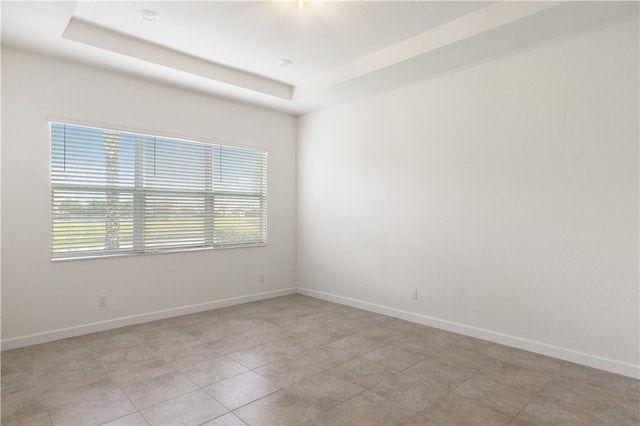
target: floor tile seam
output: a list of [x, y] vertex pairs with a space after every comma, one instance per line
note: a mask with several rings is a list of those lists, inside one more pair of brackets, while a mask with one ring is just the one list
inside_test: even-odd
[[49, 411], [49, 408], [45, 406], [46, 411], [47, 415], [48, 418], [51, 425], [54, 425], [53, 420]]
[[[544, 385], [553, 375], [548, 373], [538, 372], [534, 370], [523, 367], [513, 363], [507, 361], [503, 361], [499, 358], [494, 357], [490, 356], [486, 356], [488, 357], [505, 364], [509, 365], [513, 367], [518, 371], [523, 371], [533, 373], [540, 374], [548, 376], [547, 380], [545, 380]], [[489, 365], [484, 366], [478, 370], [475, 374], [481, 375], [488, 378], [492, 379], [492, 375], [485, 373], [490, 369], [496, 367], [490, 363]], [[502, 371], [504, 369], [501, 367], [498, 368]]]
[[[369, 389], [360, 387], [363, 389], [350, 397], [328, 408], [324, 409], [323, 409], [318, 413], [310, 418], [305, 420], [305, 423], [310, 420], [322, 414], [337, 408], [338, 407], [342, 405], [347, 403], [347, 402], [361, 394], [366, 392], [370, 390]], [[323, 373], [318, 373], [318, 374], [311, 376], [308, 377], [310, 378]]]
[[[110, 418], [99, 424], [101, 425], [117, 419], [123, 417], [127, 416], [139, 411], [137, 407], [131, 402], [125, 392], [118, 388], [111, 391], [113, 391], [117, 390], [121, 392], [130, 403], [134, 410], [123, 415], [119, 415], [118, 417]], [[77, 401], [72, 401], [62, 404], [62, 406], [72, 404], [77, 407], [77, 402], [81, 402], [93, 397], [88, 397]], [[49, 411], [49, 408], [47, 408], [49, 415], [50, 420], [52, 425], [58, 425], [54, 423]], [[105, 393], [110, 391], [106, 391], [96, 395], [96, 396], [101, 395]], [[50, 408], [56, 408], [55, 406]]]
[[[324, 373], [333, 368], [335, 368], [353, 360], [358, 357], [358, 356], [346, 351], [343, 351], [351, 355], [353, 355], [353, 357], [349, 359], [334, 366], [331, 366], [324, 368], [317, 373], [312, 375], [313, 376], [323, 373]], [[327, 345], [322, 345], [325, 346]]]
[[[116, 365], [120, 363], [124, 363], [126, 361], [120, 362], [110, 362], [105, 360], [106, 358], [105, 359], [99, 358], [96, 357], [92, 351], [91, 354], [97, 362], [99, 362], [102, 367], [111, 366], [112, 366]], [[133, 346], [118, 348], [118, 351], [124, 351], [132, 349], [132, 348], [137, 345], [133, 345]], [[145, 347], [147, 350], [152, 351], [155, 356], [155, 352], [150, 348], [146, 347], [146, 344]]]
[[[424, 409], [422, 410], [406, 422], [404, 425], [408, 424], [414, 419], [427, 411], [437, 404], [438, 402], [453, 393], [459, 388], [466, 383], [472, 380], [476, 376], [480, 375], [479, 373], [475, 373], [444, 394], [439, 398], [431, 403]], [[517, 415], [510, 418], [510, 424], [517, 416]], [[500, 411], [501, 414], [506, 414]], [[530, 402], [530, 400], [526, 403]]]
[[[277, 361], [272, 361], [255, 367], [253, 368], [245, 367], [250, 369], [248, 370], [255, 373], [259, 375], [265, 379], [266, 380], [267, 380], [265, 377], [260, 374], [257, 370], [262, 368], [276, 363], [277, 362], [282, 361], [280, 360], [275, 360]], [[295, 356], [298, 354], [295, 354], [291, 356]], [[284, 358], [289, 358], [288, 356]], [[240, 363], [241, 362], [237, 361], [235, 362], [239, 362]]]
[[[143, 417], [147, 423], [151, 424], [149, 419], [145, 417], [143, 411], [147, 410], [177, 399], [189, 394], [194, 393], [198, 391], [203, 391], [205, 394], [213, 399], [223, 407], [227, 410], [227, 411], [219, 416], [213, 418], [216, 418], [229, 413], [233, 411], [229, 409], [223, 404], [203, 389], [198, 387], [197, 389], [193, 389], [162, 401], [143, 408], [137, 408], [134, 404], [134, 407]], [[213, 419], [207, 419], [205, 423], [211, 420]], [[130, 413], [126, 415], [134, 414]]]
[[429, 356], [429, 358], [433, 357], [441, 352], [443, 352], [447, 349], [449, 349], [449, 347], [453, 346], [453, 343], [449, 343], [449, 344], [444, 346], [433, 353]]
[[[138, 410], [134, 405], [134, 411], [127, 413], [123, 415], [119, 415], [119, 416], [114, 418], [110, 418], [103, 422], [98, 424], [100, 426], [104, 425], [108, 423], [131, 415], [137, 413], [139, 413], [147, 423], [148, 423], [147, 419], [142, 415], [141, 410]], [[56, 426], [53, 422], [52, 425]]]
[[119, 416], [119, 417], [107, 420], [103, 422], [98, 424], [97, 426], [103, 426], [112, 421], [113, 421], [132, 415], [137, 413], [141, 415], [147, 424], [148, 424], [147, 420], [142, 415], [139, 410], [134, 411], [134, 412]]
[[[246, 404], [231, 411], [237, 416], [244, 422], [248, 424], [239, 414], [235, 413], [235, 411], [240, 409], [245, 406], [246, 406], [263, 399], [277, 392], [282, 391], [299, 383], [317, 376], [325, 375], [328, 369], [327, 369], [302, 378], [296, 381], [278, 389], [268, 394], [254, 400]], [[330, 410], [338, 406], [351, 399], [357, 395], [364, 392], [368, 390], [368, 389], [358, 385], [354, 385], [361, 388], [362, 390], [345, 400], [333, 406], [321, 411], [318, 415], [322, 413]], [[268, 380], [262, 376], [265, 380]]]
[[[431, 407], [428, 407], [426, 408], [415, 415], [416, 416], [411, 417], [408, 421], [403, 424], [403, 426], [406, 426], [410, 424], [413, 420], [427, 411]], [[433, 403], [437, 403], [437, 401]]]
[[[319, 371], [312, 374], [308, 376], [305, 376], [291, 383], [290, 383], [280, 389], [283, 389], [290, 386], [317, 375], [324, 373], [333, 367], [329, 367], [327, 368]], [[264, 379], [268, 381], [270, 381], [256, 370], [263, 367], [273, 364], [278, 361], [273, 361], [275, 362], [268, 363], [251, 370], [249, 370], [259, 375]]]
[[[85, 342], [82, 347], [93, 355], [95, 351], [96, 352], [100, 351], [87, 348], [88, 345], [96, 345], [100, 347], [104, 346], [106, 344], [108, 345], [113, 343], [108, 340], [113, 340], [113, 338], [106, 337], [108, 341], [104, 342], [96, 342], [98, 341], [90, 342]], [[134, 339], [125, 346], [121, 348], [126, 348], [140, 344], [144, 342], [143, 340], [134, 333], [126, 333], [129, 337]], [[98, 334], [104, 332], [108, 332], [114, 330], [118, 330], [119, 328], [114, 329], [102, 331], [103, 332], [97, 332]], [[81, 335], [77, 338], [81, 338], [88, 335]], [[118, 340], [117, 338], [114, 340]]]
[[34, 368], [35, 370], [35, 365], [31, 355], [27, 349], [27, 346], [25, 346], [21, 348], [23, 352], [26, 356], [28, 360], [28, 362], [31, 366], [32, 371]]
[[[133, 383], [128, 383], [118, 386], [119, 390], [125, 395], [136, 409], [136, 410], [141, 411], [153, 406], [166, 402], [195, 391], [202, 388], [196, 384], [187, 377], [182, 371], [177, 370], [172, 372], [163, 374], [147, 379], [143, 380]], [[151, 405], [147, 407], [138, 408], [131, 400], [123, 388], [127, 386], [132, 386], [170, 374], [175, 374], [175, 372], [179, 374], [196, 388], [192, 389], [175, 396]]]
[[403, 425], [404, 426], [408, 425], [412, 421], [419, 416], [425, 413], [429, 410], [441, 400], [451, 393], [453, 392], [453, 390], [448, 392], [433, 402], [428, 405], [428, 406], [421, 410], [405, 422]]
[[[242, 372], [229, 377], [229, 378], [234, 377], [240, 374], [243, 374], [247, 372], [252, 370], [250, 367], [243, 364], [241, 362], [234, 359], [229, 356], [230, 355], [240, 351], [237, 351], [232, 353], [224, 355], [220, 357], [214, 358], [215, 359], [225, 358], [227, 361], [231, 361], [232, 363], [236, 363], [247, 369], [247, 371]], [[227, 379], [222, 379], [225, 380]]]
[[414, 419], [427, 411], [437, 404], [439, 401], [443, 399], [447, 396], [451, 394], [463, 384], [470, 380], [471, 380], [472, 377], [476, 375], [477, 374], [474, 374], [466, 380], [462, 382], [458, 385], [447, 392], [441, 396], [436, 400], [430, 403], [422, 410], [412, 417], [405, 423], [404, 424], [405, 426], [411, 422]]
[[[223, 406], [229, 410], [229, 412], [233, 412], [235, 410], [232, 410], [221, 402], [217, 400], [214, 396], [208, 393], [205, 389], [205, 388], [210, 386], [216, 383], [238, 376], [238, 375], [246, 373], [246, 372], [239, 373], [219, 381], [208, 384], [207, 385], [199, 386], [186, 376], [182, 372], [179, 368], [175, 370], [180, 373], [183, 376], [190, 382], [199, 389], [202, 390]], [[317, 375], [320, 375], [326, 373], [326, 371], [335, 367], [327, 367], [327, 368], [317, 373], [307, 377], [301, 379], [284, 387], [277, 389], [272, 392], [246, 404], [244, 405], [247, 405], [251, 403], [259, 400], [280, 390], [286, 389], [288, 387], [301, 381]], [[218, 358], [226, 358], [232, 361], [237, 362], [242, 365], [246, 368], [249, 368], [240, 362], [234, 360], [227, 355], [223, 355], [223, 356]], [[155, 405], [180, 397], [189, 392], [187, 392], [185, 393], [177, 396], [164, 401], [160, 402], [156, 404]], [[253, 371], [257, 374], [260, 374], [253, 370], [259, 368], [263, 366], [260, 366], [253, 369], [249, 369], [249, 371]], [[391, 369], [396, 373], [392, 376], [398, 375], [399, 371], [395, 369]], [[361, 357], [356, 355], [355, 358], [350, 359], [352, 360], [357, 358], [361, 358]], [[359, 392], [359, 393], [363, 392], [368, 389], [363, 387], [363, 391]], [[140, 411], [148, 408], [150, 407], [146, 407], [139, 410]], [[268, 363], [263, 365], [267, 365], [272, 363]], [[240, 408], [242, 407], [237, 407], [236, 410]], [[321, 345], [317, 347], [320, 347], [324, 345]], [[138, 383], [143, 382], [141, 381], [139, 382], [135, 382]], [[195, 391], [196, 390], [192, 390], [191, 392]], [[278, 340], [282, 340], [280, 339], [275, 339]], [[315, 348], [311, 348], [309, 349], [313, 349]], [[371, 361], [369, 362], [373, 362], [375, 361]], [[379, 365], [381, 364], [375, 363]], [[132, 404], [134, 407], [136, 406]], [[258, 346], [260, 345], [255, 345]], [[344, 361], [347, 362], [349, 361]]]
[[620, 413], [621, 407], [617, 405], [615, 415], [613, 416], [611, 421], [608, 426], [613, 426], [615, 423]]
[[[270, 324], [277, 327], [278, 328], [283, 331], [291, 333], [297, 334], [299, 334], [292, 331], [293, 330], [288, 330], [285, 328], [281, 326], [277, 323], [273, 322], [267, 322]], [[277, 340], [279, 340], [278, 338]]]
[[[107, 372], [106, 375], [119, 387], [123, 387], [127, 386], [134, 385], [150, 380], [169, 374], [175, 373], [179, 373], [184, 375], [181, 370], [177, 368], [167, 360], [163, 358], [158, 358], [160, 359], [168, 364], [171, 369], [171, 371], [152, 376], [144, 379], [131, 382], [123, 382], [117, 381], [114, 377], [115, 373]], [[140, 361], [143, 362], [145, 361]]]
[[233, 409], [232, 409], [227, 406], [222, 402], [218, 400], [212, 395], [204, 389], [201, 389], [205, 392], [226, 408], [228, 409], [230, 413], [234, 413], [236, 416], [235, 411], [240, 409], [246, 406], [263, 399], [275, 393], [285, 389], [292, 385], [289, 385], [284, 387], [280, 387], [269, 393], [253, 400], [246, 403]]
[[[204, 392], [228, 410], [229, 413], [234, 411], [228, 407], [222, 402], [209, 393], [205, 388], [209, 387], [213, 385], [236, 377], [249, 372], [253, 372], [253, 370], [249, 369], [250, 370], [239, 373], [233, 375], [221, 380], [214, 382], [201, 386], [198, 385], [186, 376], [184, 377], [198, 388], [179, 396], [182, 396], [188, 393], [193, 392], [197, 390], [201, 390]], [[275, 390], [269, 394], [276, 392], [282, 388]], [[203, 423], [206, 423], [212, 419], [209, 419]], [[234, 362], [235, 360], [230, 359]], [[171, 398], [172, 400], [176, 398]], [[246, 405], [250, 403], [244, 404]], [[165, 402], [167, 401], [162, 401]], [[250, 401], [253, 402], [255, 401]]]
[[512, 419], [509, 424], [510, 426], [517, 418], [527, 407], [538, 395], [542, 390], [551, 380], [553, 376], [551, 375], [550, 375], [543, 384], [529, 399]]
[[[343, 401], [327, 409], [323, 410], [315, 416], [313, 417], [317, 417], [316, 416], [334, 409], [344, 404], [348, 401], [363, 393], [368, 391], [369, 390], [364, 388], [359, 392], [355, 394]], [[309, 420], [311, 419], [307, 419], [307, 421]]]
[[158, 355], [154, 353], [154, 357], [144, 359], [136, 360], [131, 361], [127, 360], [116, 362], [97, 361], [101, 364], [100, 365], [105, 371], [108, 376], [110, 371], [120, 368], [124, 365], [129, 364], [150, 362], [154, 360], [159, 359], [164, 361], [170, 364], [165, 358]]
[[107, 375], [111, 376], [113, 374], [120, 369], [134, 366], [138, 367], [139, 365], [146, 364], [156, 361], [162, 361], [170, 365], [174, 369], [176, 368], [164, 357], [154, 352], [152, 357], [146, 359], [132, 360], [124, 360], [119, 362], [111, 363], [107, 363], [105, 362], [101, 363], [102, 367], [107, 371]]
[[[43, 366], [38, 364], [38, 363], [30, 359], [31, 366], [29, 369], [34, 371], [43, 371]], [[89, 350], [82, 348], [83, 353], [84, 352], [94, 361], [98, 362], [97, 360]], [[49, 363], [50, 361], [51, 355], [56, 356], [56, 355], [60, 356], [64, 354], [64, 351], [61, 352], [47, 355], [46, 357]], [[67, 352], [70, 352], [76, 350], [74, 349], [71, 350]], [[62, 358], [67, 359], [66, 355]]]
[[[545, 385], [547, 384], [550, 379], [549, 377], [545, 383], [544, 385], [540, 387], [540, 388], [529, 400], [518, 413], [514, 418], [515, 419], [529, 404], [538, 394], [544, 386]], [[571, 380], [576, 382], [590, 386], [593, 386], [587, 383], [585, 383], [579, 380], [574, 380], [567, 378], [564, 377], [557, 374], [548, 375], [551, 377], [559, 377], [563, 379]], [[517, 364], [514, 364], [508, 361], [504, 361], [504, 359], [507, 355], [510, 352], [508, 351], [507, 351], [499, 357], [496, 357], [496, 359], [499, 359], [510, 364], [515, 365], [517, 366]], [[435, 352], [426, 358], [424, 359], [427, 359], [434, 356], [438, 353], [446, 349], [447, 348], [452, 346], [455, 345], [455, 342], [448, 345], [448, 346], [440, 350]], [[616, 417], [620, 410], [620, 404], [617, 404], [616, 409]], [[627, 392], [631, 385], [631, 382], [629, 382], [627, 386], [627, 389], [623, 394]], [[521, 366], [518, 366], [521, 369], [525, 369], [525, 370], [527, 369]], [[604, 389], [605, 390], [609, 392], [614, 392], [607, 389]], [[593, 387], [595, 387], [599, 389], [602, 389], [602, 388], [595, 386]], [[216, 398], [209, 394], [214, 400]], [[203, 387], [205, 386], [201, 387], [198, 388], [202, 389], [205, 388]], [[359, 394], [365, 391], [364, 390], [358, 393]], [[453, 390], [447, 393], [448, 394], [454, 391]], [[322, 374], [322, 372], [318, 373], [316, 374]], [[93, 357], [93, 353], [89, 353], [92, 355]], [[229, 356], [227, 355], [223, 355], [227, 357]], [[614, 419], [611, 421], [615, 421], [615, 417]], [[47, 411], [48, 415], [49, 414], [48, 412], [48, 408]], [[330, 369], [331, 367], [327, 368]], [[195, 391], [194, 389], [192, 392]], [[27, 355], [29, 355], [28, 352]], [[327, 371], [325, 370], [324, 370], [325, 372]], [[406, 367], [409, 368], [411, 367]], [[238, 373], [241, 374], [243, 373]], [[231, 376], [234, 377], [236, 376]], [[209, 386], [211, 385], [206, 385]], [[273, 391], [276, 392], [278, 391]], [[354, 395], [355, 396], [358, 394]], [[513, 423], [513, 418], [512, 421]]]
[[42, 393], [40, 389], [40, 387], [39, 382], [38, 384], [36, 379], [36, 386], [38, 387], [38, 391], [40, 395], [41, 399], [43, 403], [48, 417], [51, 424], [52, 425], [54, 424], [51, 415], [49, 408], [49, 406], [46, 402]]
[[[534, 368], [527, 367], [507, 360], [503, 360], [502, 356], [498, 358], [496, 357], [488, 356], [503, 363], [513, 367], [519, 371], [529, 372], [549, 376], [549, 378], [556, 377], [561, 378], [565, 378], [554, 373], [550, 373], [543, 371], [539, 371]], [[482, 374], [486, 369], [493, 367], [489, 365], [482, 368], [481, 370]], [[546, 380], [545, 383], [546, 385]]]
[[[105, 371], [101, 371], [100, 374], [94, 376], [89, 374], [83, 374], [80, 376], [75, 377], [76, 381], [88, 377], [92, 377], [88, 380], [96, 380], [107, 379], [112, 380], [115, 385], [120, 385], [114, 381], [109, 374]], [[60, 387], [66, 388], [69, 383], [69, 379], [73, 377], [73, 376], [70, 377], [65, 374], [61, 374], [58, 380], [63, 382], [62, 384], [58, 383], [55, 387], [52, 387], [53, 391], [58, 392]], [[43, 390], [41, 380], [45, 382], [45, 377], [49, 377], [48, 375], [41, 378], [40, 379], [34, 375], [34, 379], [38, 385], [38, 389], [43, 396], [45, 396], [45, 392]]]
[[[385, 381], [395, 377], [401, 374], [403, 372], [397, 370], [366, 359], [361, 357], [357, 357], [335, 367], [330, 368], [327, 370], [317, 374], [328, 374], [336, 378], [347, 382], [355, 385], [364, 389], [365, 391], [370, 389]], [[340, 367], [340, 366], [357, 358], [360, 358], [366, 361], [374, 363], [379, 366], [392, 370], [394, 373], [387, 377], [367, 387], [365, 387], [359, 384], [353, 383], [341, 377], [337, 377], [332, 375], [328, 370]]]
[[[243, 418], [239, 413], [236, 413], [236, 410], [238, 410], [243, 407], [240, 407], [235, 410], [230, 411], [243, 422], [248, 425], [251, 424]], [[264, 398], [265, 397], [263, 397], [251, 402], [255, 402]], [[249, 404], [245, 404], [245, 406], [247, 405]]]
[[[52, 426], [54, 424], [49, 410], [49, 406], [45, 399], [41, 389], [40, 384], [34, 374], [33, 378], [35, 382], [38, 393], [39, 399], [42, 403], [44, 405], [45, 411], [49, 420]], [[33, 367], [30, 369], [33, 370]]]
[[[618, 393], [617, 391], [602, 387], [594, 384], [588, 383], [578, 379], [574, 378], [567, 377], [557, 373], [551, 374], [551, 376], [554, 377], [564, 380], [572, 381], [572, 382], [592, 387], [598, 390], [613, 393]], [[623, 398], [626, 394], [626, 390], [620, 393]], [[630, 385], [631, 384], [628, 384], [627, 389], [627, 391]]]
[[[41, 391], [39, 380], [35, 377], [34, 377], [41, 399], [45, 406], [47, 410], [62, 406], [69, 404], [73, 402], [82, 402], [93, 397], [91, 395], [82, 397], [79, 399], [60, 402], [56, 404], [51, 403], [42, 390]], [[113, 384], [116, 385], [116, 388], [119, 389], [120, 385], [114, 382]], [[104, 391], [98, 394], [109, 392], [109, 390]], [[107, 374], [107, 376], [110, 380], [112, 380]], [[59, 390], [56, 388], [56, 392]], [[114, 388], [110, 390], [115, 390]]]
[[[363, 355], [367, 355], [369, 353], [357, 356], [351, 360], [347, 361], [348, 362], [352, 361], [356, 359], [360, 359], [374, 364], [385, 369], [389, 369], [393, 371], [394, 373], [389, 378], [397, 375], [401, 373], [406, 370], [406, 368], [401, 370], [391, 367], [387, 366], [376, 361], [370, 360], [364, 357]], [[346, 363], [346, 362], [342, 364], [339, 365], [342, 365]], [[382, 381], [387, 380], [386, 378]]]
[[[228, 412], [207, 420], [206, 420], [203, 422], [198, 424], [198, 426], [202, 426], [211, 421], [219, 418], [229, 414], [233, 414], [235, 416], [239, 418], [236, 414], [231, 411]], [[244, 420], [240, 419], [245, 425], [248, 425]], [[146, 418], [145, 419], [146, 421]]]
[[[381, 348], [376, 349], [366, 352], [363, 353], [359, 352], [354, 352], [347, 349], [337, 348], [335, 348], [346, 352], [350, 354], [355, 356], [357, 358], [361, 358], [365, 355], [369, 354], [379, 349]], [[323, 347], [331, 347], [332, 346], [330, 346], [332, 342], [326, 345], [323, 345]], [[346, 336], [348, 337], [352, 336], [350, 335], [351, 336]]]
[[419, 362], [421, 362], [434, 357], [436, 355], [448, 348], [451, 345], [448, 345], [444, 347], [429, 355], [421, 361]]
[[[207, 393], [207, 394], [219, 403], [225, 408], [228, 410], [228, 411], [217, 416], [208, 419], [198, 424], [199, 426], [223, 416], [233, 412], [230, 410], [219, 401], [212, 396]], [[150, 425], [151, 425], [150, 421], [141, 413], [140, 413], [146, 422]]]
[[548, 372], [548, 370], [542, 371], [535, 370], [535, 367], [530, 367], [527, 365], [519, 364], [519, 363], [504, 359], [508, 354], [517, 351], [535, 355], [535, 356], [539, 356], [544, 358], [548, 358], [554, 361], [569, 362], [556, 358], [521, 349], [515, 347], [511, 347], [510, 350], [505, 351], [498, 359], [503, 362], [517, 367], [522, 370], [527, 370], [544, 374], [547, 374], [552, 376], [556, 376], [561, 369], [561, 366], [552, 372]]
[[631, 390], [632, 385], [635, 379], [637, 381], [640, 379], [629, 378], [627, 387], [624, 392], [625, 397]]
[[[609, 394], [616, 395], [616, 399], [621, 399], [620, 403], [616, 402], [615, 405], [619, 407], [622, 403], [623, 398], [624, 400], [625, 393], [621, 393], [620, 395], [615, 391], [591, 384], [572, 378], [565, 377], [558, 374], [550, 374], [550, 379], [554, 378], [585, 386], [599, 392], [604, 392]], [[547, 383], [545, 381], [545, 386]]]
[[228, 355], [233, 355], [233, 354], [241, 351], [237, 351], [230, 354], [226, 355], [224, 355], [233, 361], [241, 365], [246, 368], [250, 371], [252, 371], [263, 366], [267, 365], [272, 363], [272, 362], [260, 365], [253, 368], [252, 368], [248, 365], [243, 363], [241, 360], [237, 360], [233, 358], [232, 358]]
[[[421, 351], [419, 352], [423, 352], [426, 356], [404, 368], [400, 369], [395, 369], [397, 368], [387, 366], [383, 364], [380, 365], [382, 365], [397, 371], [401, 373], [430, 358], [433, 355], [427, 355], [427, 353], [425, 352]], [[392, 345], [388, 345], [386, 346], [390, 346]], [[377, 361], [373, 361], [371, 362], [375, 362]]]
[[[122, 388], [119, 384], [117, 389], [125, 396], [125, 397], [129, 402], [134, 409], [135, 411], [133, 412], [139, 412], [141, 411], [133, 402], [127, 394]], [[109, 420], [108, 420], [103, 423], [107, 423], [121, 417], [125, 417], [134, 413], [129, 413], [122, 416]], [[147, 419], [145, 419], [141, 412], [140, 414], [145, 420], [148, 423]]]
[[[205, 391], [208, 395], [208, 392], [206, 392], [205, 388], [224, 381], [238, 376], [254, 370], [249, 369], [246, 371], [240, 372], [232, 375], [220, 380], [206, 384], [201, 386], [196, 383], [183, 373], [181, 369], [177, 371], [182, 374], [186, 379], [199, 389]], [[236, 361], [230, 358], [229, 358], [231, 361], [236, 362]], [[219, 400], [218, 402], [222, 404]]]

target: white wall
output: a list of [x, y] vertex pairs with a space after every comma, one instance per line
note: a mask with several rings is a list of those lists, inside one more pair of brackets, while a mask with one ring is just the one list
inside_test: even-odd
[[[296, 118], [288, 115], [201, 95], [79, 65], [2, 47], [2, 338], [5, 342], [28, 335], [179, 307], [295, 287], [295, 158]], [[49, 242], [50, 221], [49, 151], [48, 116], [147, 132], [267, 148], [269, 155], [268, 247], [260, 247], [140, 256], [51, 262]], [[108, 307], [97, 308], [97, 297], [100, 293], [108, 296]], [[266, 282], [258, 282], [259, 273], [265, 273]]]
[[[465, 332], [635, 375], [639, 358], [638, 191], [638, 92], [638, 17], [494, 59], [347, 104], [306, 115], [299, 121], [298, 174], [298, 287], [313, 294], [353, 303], [365, 302], [391, 312], [418, 314], [413, 317]], [[410, 288], [418, 288], [419, 300], [410, 300]]]

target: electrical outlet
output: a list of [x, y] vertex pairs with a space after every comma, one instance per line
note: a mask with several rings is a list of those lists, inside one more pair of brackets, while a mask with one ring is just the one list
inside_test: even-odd
[[418, 299], [418, 290], [416, 289], [412, 289], [411, 292], [411, 298], [414, 299]]
[[259, 279], [262, 283], [263, 282], [265, 281], [265, 277], [264, 273], [260, 273], [259, 275]]
[[107, 304], [107, 296], [105, 295], [101, 295], [99, 296], [98, 297], [98, 307], [105, 307]]

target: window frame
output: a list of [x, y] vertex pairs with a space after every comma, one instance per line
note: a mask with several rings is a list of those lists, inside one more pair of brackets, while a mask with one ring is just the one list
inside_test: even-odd
[[[140, 256], [170, 253], [242, 248], [265, 247], [268, 243], [268, 150], [262, 147], [207, 140], [191, 137], [176, 136], [123, 128], [118, 126], [110, 126], [82, 123], [74, 120], [49, 118], [47, 122], [49, 133], [49, 156], [50, 166], [49, 171], [50, 195], [49, 210], [50, 226], [49, 250], [50, 260], [54, 262], [71, 260], [94, 259], [127, 256]], [[106, 199], [110, 191], [119, 197], [126, 193], [131, 195], [133, 208], [143, 212], [147, 204], [146, 199], [151, 195], [165, 193], [185, 194], [177, 189], [172, 190], [145, 188], [136, 176], [134, 188], [111, 188], [106, 184], [102, 186], [93, 186], [85, 184], [54, 184], [53, 128], [55, 124], [137, 136], [144, 138], [156, 138], [164, 140], [203, 145], [208, 154], [202, 158], [211, 172], [214, 149], [250, 150], [262, 155], [262, 190], [254, 193], [217, 190], [213, 187], [213, 181], [210, 175], [205, 184], [205, 190], [192, 192], [194, 197], [203, 196], [204, 216], [203, 245], [178, 247], [177, 246], [154, 248], [146, 246], [145, 234], [148, 223], [144, 218], [145, 214], [133, 213], [132, 248], [114, 252], [105, 252], [84, 250], [78, 255], [73, 255], [72, 251], [67, 251], [57, 255], [54, 251], [54, 193], [65, 188], [68, 192], [87, 190], [104, 193]], [[216, 226], [215, 197], [250, 197], [258, 201], [261, 214], [256, 216], [259, 223], [260, 242], [215, 243]], [[135, 164], [135, 174], [144, 173], [137, 158]], [[103, 173], [106, 181], [107, 172]], [[236, 230], [243, 230], [240, 226]], [[135, 150], [139, 149], [137, 144]]]

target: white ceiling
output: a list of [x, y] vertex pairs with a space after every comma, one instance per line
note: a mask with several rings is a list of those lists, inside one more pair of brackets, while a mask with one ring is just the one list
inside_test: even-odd
[[[2, 44], [65, 58], [207, 93], [229, 97], [297, 114], [378, 90], [388, 88], [487, 57], [626, 15], [638, 13], [638, 2], [589, 2], [321, 1], [307, 0], [302, 11], [295, 0], [261, 2], [233, 1], [221, 2], [121, 1], [95, 2], [2, 2]], [[151, 22], [141, 19], [140, 9], [152, 9], [160, 15], [158, 20]], [[276, 61], [285, 58], [294, 62], [290, 68], [277, 67]]]

